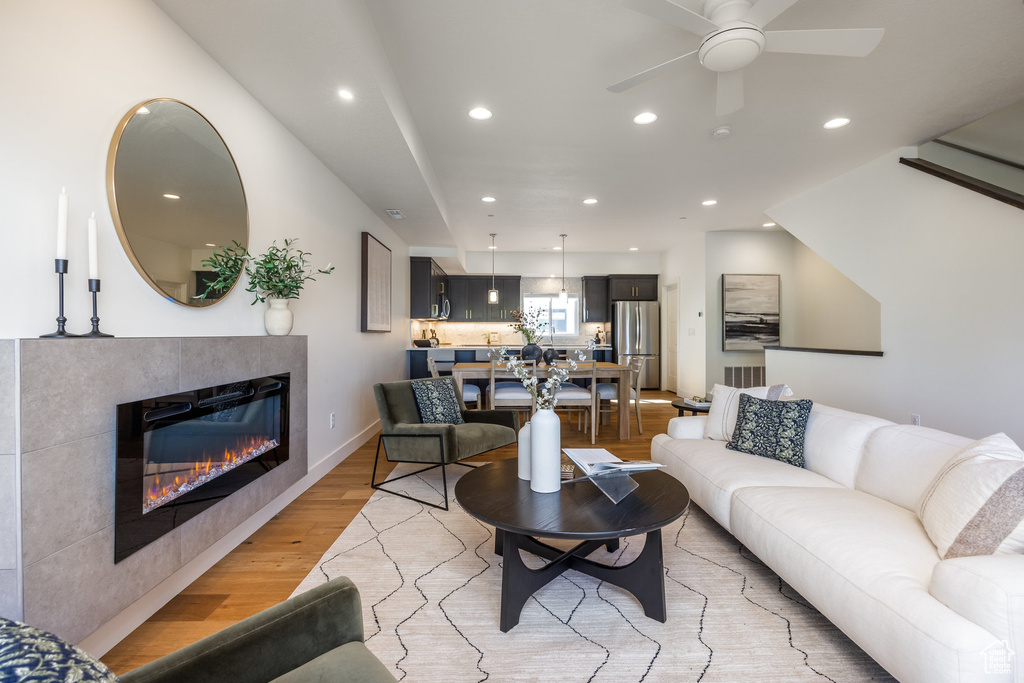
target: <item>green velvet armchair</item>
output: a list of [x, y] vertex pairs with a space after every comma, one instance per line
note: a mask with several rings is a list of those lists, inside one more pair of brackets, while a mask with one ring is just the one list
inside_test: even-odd
[[[378, 441], [370, 487], [441, 509], [448, 510], [448, 495], [445, 465], [456, 464], [473, 467], [459, 461], [517, 442], [518, 418], [514, 411], [494, 410], [467, 410], [457, 386], [451, 377], [442, 377], [424, 381], [451, 383], [464, 424], [421, 423], [411, 380], [375, 384], [374, 389], [382, 430]], [[437, 467], [441, 467], [444, 501], [443, 506], [382, 487], [408, 476], [412, 476]], [[423, 463], [428, 466], [381, 483], [376, 481], [376, 471], [382, 445], [388, 461]]]
[[121, 683], [218, 683], [226, 681], [234, 683], [295, 683], [315, 681], [382, 683], [396, 681], [384, 665], [365, 647], [361, 606], [358, 590], [347, 577], [339, 577], [246, 619], [204, 639], [121, 676]]

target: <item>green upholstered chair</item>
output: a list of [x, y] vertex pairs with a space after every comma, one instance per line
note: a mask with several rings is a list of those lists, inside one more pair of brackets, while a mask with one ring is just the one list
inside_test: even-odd
[[[467, 410], [457, 386], [451, 377], [440, 377], [422, 381], [449, 383], [454, 391], [464, 424], [422, 423], [411, 380], [375, 384], [374, 389], [382, 430], [378, 441], [370, 487], [441, 509], [448, 510], [448, 497], [445, 465], [456, 464], [473, 467], [459, 461], [517, 442], [518, 418], [514, 412], [501, 410]], [[441, 467], [444, 500], [442, 505], [416, 498], [381, 486], [437, 467]], [[376, 471], [382, 445], [388, 461], [422, 463], [428, 466], [384, 482], [376, 482]]]
[[234, 683], [294, 683], [314, 681], [385, 683], [396, 680], [379, 660], [365, 647], [361, 606], [358, 590], [348, 578], [339, 577], [298, 595], [184, 648], [122, 675], [119, 679], [122, 683], [217, 683], [228, 681]]

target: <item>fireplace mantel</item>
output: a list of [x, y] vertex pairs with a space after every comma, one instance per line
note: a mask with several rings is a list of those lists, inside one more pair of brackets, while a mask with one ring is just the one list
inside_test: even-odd
[[[279, 337], [228, 337], [0, 340], [0, 615], [23, 620], [74, 642], [82, 641], [258, 512], [306, 474], [307, 339], [303, 336]], [[116, 565], [113, 560], [116, 410], [119, 403], [280, 373], [291, 373], [289, 424], [290, 456], [283, 464]]]

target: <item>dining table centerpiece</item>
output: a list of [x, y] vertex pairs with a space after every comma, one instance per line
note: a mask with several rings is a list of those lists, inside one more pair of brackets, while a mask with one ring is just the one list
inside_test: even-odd
[[514, 322], [509, 325], [514, 330], [522, 334], [526, 343], [520, 351], [520, 357], [526, 361], [540, 362], [543, 355], [543, 350], [537, 343], [540, 339], [547, 324], [541, 317], [541, 311], [533, 308], [527, 309], [517, 308], [509, 312]]
[[585, 360], [585, 355], [579, 350], [571, 351], [565, 365], [549, 367], [543, 383], [538, 377], [536, 366], [528, 367], [521, 357], [510, 356], [508, 346], [502, 346], [498, 352], [499, 358], [531, 394], [537, 408], [529, 423], [529, 449], [520, 447], [520, 454], [526, 453], [531, 462], [525, 468], [521, 462], [520, 472], [528, 471], [532, 490], [539, 493], [552, 493], [560, 491], [561, 479], [561, 459], [560, 436], [561, 421], [554, 411], [557, 401], [557, 389], [567, 380], [571, 371], [577, 368], [576, 361]]
[[253, 306], [259, 302], [268, 302], [268, 307], [264, 314], [264, 323], [268, 334], [276, 336], [287, 335], [292, 329], [294, 317], [288, 306], [289, 300], [298, 298], [306, 282], [315, 281], [314, 274], [330, 274], [335, 268], [330, 263], [323, 269], [314, 268], [310, 260], [311, 254], [294, 246], [298, 238], [284, 239], [284, 247], [279, 247], [274, 240], [263, 255], [254, 256], [244, 247], [236, 241], [233, 246], [219, 249], [201, 263], [217, 276], [197, 298], [204, 298], [212, 292], [221, 292], [230, 289], [244, 270], [248, 279], [245, 290], [254, 294]]

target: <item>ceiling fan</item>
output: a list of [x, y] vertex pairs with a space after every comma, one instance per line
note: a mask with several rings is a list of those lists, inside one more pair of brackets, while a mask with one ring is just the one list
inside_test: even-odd
[[620, 93], [651, 80], [695, 58], [704, 68], [718, 73], [716, 114], [723, 117], [743, 107], [743, 78], [741, 69], [750, 64], [763, 52], [862, 57], [872, 52], [884, 36], [884, 29], [828, 29], [764, 31], [764, 27], [799, 0], [790, 0], [705, 0], [702, 15], [667, 0], [623, 0], [626, 7], [672, 24], [702, 37], [702, 41], [698, 49], [658, 65], [608, 87], [611, 92]]

